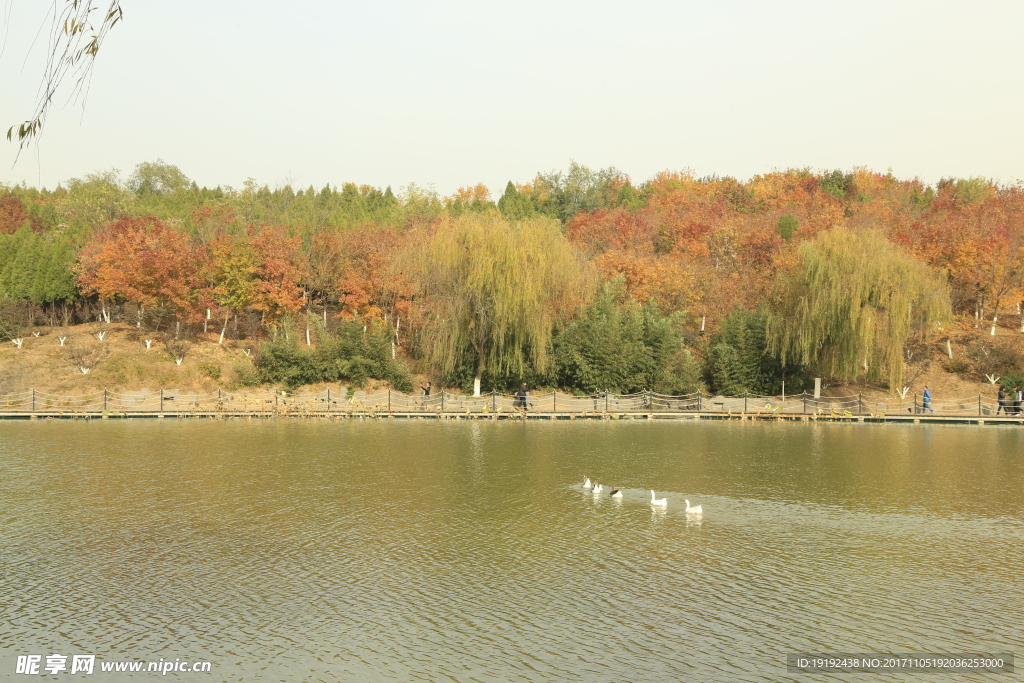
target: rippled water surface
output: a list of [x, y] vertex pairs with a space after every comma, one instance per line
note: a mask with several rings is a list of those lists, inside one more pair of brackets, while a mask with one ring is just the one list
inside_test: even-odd
[[[102, 660], [208, 659], [212, 674], [168, 674], [167, 679], [246, 681], [713, 681], [828, 680], [786, 674], [786, 652], [1024, 652], [1024, 430], [993, 427], [646, 422], [267, 421], [263, 422], [0, 422], [0, 678], [15, 678], [16, 654], [89, 653]], [[582, 490], [583, 475], [626, 489], [621, 501]], [[936, 680], [931, 675], [844, 674], [831, 680]], [[705, 508], [702, 520], [684, 514], [684, 498]], [[129, 680], [146, 674], [97, 674], [86, 680]], [[650, 489], [669, 500], [666, 509], [651, 508]], [[978, 674], [973, 680], [1007, 680], [1015, 675]]]

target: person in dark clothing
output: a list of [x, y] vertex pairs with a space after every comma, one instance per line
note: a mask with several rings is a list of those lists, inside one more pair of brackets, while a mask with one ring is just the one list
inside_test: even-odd
[[1007, 406], [1007, 395], [1004, 387], [1000, 386], [998, 393], [998, 406], [997, 410], [996, 415], [999, 415], [1001, 411], [1005, 414], [1009, 414], [1009, 409]]
[[528, 395], [527, 390], [527, 383], [522, 382], [516, 394], [515, 407], [526, 410], [527, 406], [527, 399]]
[[428, 381], [425, 385], [421, 385], [422, 395], [424, 398], [428, 398], [431, 393], [431, 383]]

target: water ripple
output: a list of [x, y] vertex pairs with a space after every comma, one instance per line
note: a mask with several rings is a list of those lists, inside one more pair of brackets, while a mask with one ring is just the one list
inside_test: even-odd
[[[1023, 464], [1018, 435], [949, 429], [939, 444], [925, 431], [823, 431], [817, 427], [737, 429], [730, 425], [326, 423], [94, 424], [7, 424], [0, 448], [0, 517], [5, 541], [0, 553], [1, 665], [10, 673], [16, 653], [92, 652], [107, 660], [187, 657], [214, 661], [218, 680], [449, 680], [454, 681], [785, 680], [785, 653], [800, 651], [1012, 651], [1024, 644], [1024, 561]], [[581, 489], [582, 472], [625, 486], [621, 501]], [[707, 510], [701, 519], [684, 513], [685, 497]], [[651, 508], [650, 487], [669, 500], [666, 509]], [[917, 485], [902, 479], [917, 471]]]

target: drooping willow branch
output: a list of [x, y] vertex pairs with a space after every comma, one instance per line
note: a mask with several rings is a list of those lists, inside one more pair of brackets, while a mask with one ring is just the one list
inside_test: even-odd
[[[18, 125], [9, 127], [6, 138], [11, 142], [16, 135], [19, 146], [19, 152], [40, 136], [48, 112], [58, 91], [66, 81], [73, 81], [67, 102], [83, 101], [87, 94], [95, 59], [108, 32], [123, 18], [120, 0], [111, 0], [104, 14], [97, 15], [102, 6], [90, 0], [66, 0], [62, 10], [59, 6], [59, 0], [54, 0], [50, 10], [53, 17], [52, 26], [48, 37], [47, 60], [37, 96], [36, 107], [31, 118]], [[95, 22], [96, 16], [103, 16], [99, 23]]]

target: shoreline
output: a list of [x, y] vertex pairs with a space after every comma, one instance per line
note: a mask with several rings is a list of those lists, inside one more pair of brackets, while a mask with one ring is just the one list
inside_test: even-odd
[[388, 419], [417, 420], [477, 420], [560, 421], [593, 420], [642, 421], [665, 420], [694, 422], [699, 421], [731, 421], [809, 423], [886, 424], [918, 424], [1024, 426], [1024, 416], [930, 415], [884, 415], [788, 414], [676, 411], [559, 412], [543, 411], [488, 412], [484, 411], [394, 411], [350, 410], [286, 410], [253, 411], [222, 410], [162, 411], [76, 411], [72, 410], [0, 411], [0, 420], [123, 420], [128, 419], [271, 420], [275, 419], [380, 420]]

